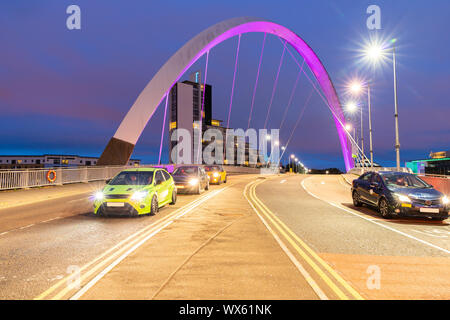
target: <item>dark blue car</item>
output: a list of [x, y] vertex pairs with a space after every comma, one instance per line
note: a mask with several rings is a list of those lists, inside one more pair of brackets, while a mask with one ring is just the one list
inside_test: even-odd
[[382, 217], [388, 219], [394, 217], [404, 216], [415, 217], [425, 217], [441, 221], [447, 219], [449, 215], [450, 206], [448, 197], [436, 190], [430, 185], [415, 175], [408, 173], [382, 171], [384, 172], [368, 172], [353, 181], [352, 191], [353, 203], [356, 207], [362, 206], [364, 204], [377, 207]]

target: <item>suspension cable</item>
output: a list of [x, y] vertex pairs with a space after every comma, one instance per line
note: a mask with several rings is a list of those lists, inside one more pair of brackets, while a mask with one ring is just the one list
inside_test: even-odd
[[[352, 143], [356, 145], [357, 149], [361, 152], [366, 159], [369, 160], [366, 155], [362, 152], [361, 148], [357, 144], [340, 119], [336, 114], [332, 108], [330, 106], [326, 98], [322, 95], [321, 91], [317, 88], [315, 84], [310, 78], [308, 74], [303, 70], [303, 72], [308, 80], [311, 84], [320, 97], [324, 102], [328, 108], [329, 108], [333, 115], [336, 120], [345, 132]], [[300, 64], [288, 47], [287, 49], [288, 53], [289, 53], [296, 64], [301, 68]], [[278, 39], [282, 42], [284, 41], [280, 38]]]
[[279, 129], [281, 132], [281, 128], [282, 128], [287, 115], [287, 113], [292, 103], [295, 91], [299, 81], [301, 74], [302, 76], [303, 66], [305, 62], [305, 61], [304, 59], [302, 65], [301, 69], [298, 74], [296, 80], [292, 89], [290, 97], [286, 108], [283, 115], [280, 125]]
[[271, 109], [273, 102], [274, 97], [278, 81], [279, 75], [283, 61], [284, 56], [285, 54], [287, 42], [287, 40], [285, 40], [283, 48], [283, 50], [278, 68], [274, 84], [270, 101], [264, 125], [264, 129], [266, 129]]
[[[203, 118], [204, 104], [206, 92], [207, 73], [208, 69], [209, 51], [209, 49], [206, 53], [205, 73], [205, 77], [204, 81], [203, 88], [202, 100], [200, 117], [199, 130], [199, 136], [197, 148], [197, 155], [196, 162], [197, 164], [199, 159], [200, 153], [201, 148], [202, 150], [201, 140], [202, 142], [202, 128]], [[202, 92], [201, 89], [200, 87], [200, 92]]]
[[310, 93], [306, 100], [305, 101], [303, 106], [294, 126], [291, 131], [290, 135], [287, 141], [284, 149], [279, 159], [279, 163], [280, 162], [292, 138], [294, 133], [298, 126], [300, 121], [302, 118], [306, 108], [308, 105], [314, 91], [315, 90], [311, 89]]
[[234, 91], [236, 75], [237, 71], [238, 61], [240, 44], [241, 38], [241, 34], [239, 34], [237, 48], [235, 61], [235, 65], [233, 79], [232, 84], [230, 101], [228, 117], [227, 122], [227, 128], [229, 128], [230, 119], [233, 100]]
[[254, 87], [252, 99], [250, 112], [249, 115], [247, 131], [249, 129], [252, 115], [253, 107], [254, 107], [255, 97], [257, 87], [259, 78], [261, 65], [263, 56], [264, 49], [267, 33], [264, 33], [264, 37], [262, 45], [258, 67], [255, 84]]
[[164, 114], [162, 129], [161, 136], [160, 146], [158, 162], [159, 166], [161, 163], [161, 158], [164, 135], [164, 132], [166, 120], [167, 111], [168, 103], [168, 99], [170, 91], [169, 89], [166, 95], [165, 107]]

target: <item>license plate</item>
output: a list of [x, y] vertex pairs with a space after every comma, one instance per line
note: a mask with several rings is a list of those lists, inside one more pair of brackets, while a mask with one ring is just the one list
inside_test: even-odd
[[124, 203], [122, 202], [108, 202], [107, 205], [109, 207], [124, 207]]
[[412, 208], [411, 207], [413, 206], [410, 204], [402, 203], [402, 207]]
[[182, 185], [177, 185], [176, 188], [181, 189], [185, 187]]
[[420, 212], [425, 213], [439, 213], [439, 209], [437, 208], [420, 208]]

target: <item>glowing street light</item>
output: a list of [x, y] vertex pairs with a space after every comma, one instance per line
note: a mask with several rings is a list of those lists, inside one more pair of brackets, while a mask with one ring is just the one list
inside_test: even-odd
[[350, 124], [346, 124], [345, 127], [346, 130], [349, 131], [352, 129], [352, 125]]
[[352, 113], [356, 111], [358, 107], [357, 108], [357, 104], [353, 101], [349, 101], [351, 102], [348, 102], [346, 106], [346, 110], [347, 110]]
[[[383, 57], [384, 53], [388, 51], [392, 51], [393, 57], [393, 66], [394, 88], [394, 106], [395, 112], [394, 116], [395, 120], [395, 142], [396, 158], [397, 170], [400, 170], [400, 146], [399, 137], [398, 114], [398, 109], [397, 86], [396, 61], [396, 49], [395, 44], [397, 40], [395, 38], [390, 41], [392, 45], [392, 48], [386, 48], [379, 44], [373, 43], [366, 47], [365, 52], [365, 56], [374, 63], [380, 61]], [[372, 166], [373, 168], [373, 160], [371, 160]]]

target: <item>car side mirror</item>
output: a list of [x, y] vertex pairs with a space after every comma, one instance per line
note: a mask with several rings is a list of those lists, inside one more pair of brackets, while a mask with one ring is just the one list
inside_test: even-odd
[[159, 185], [163, 182], [160, 180], [156, 180], [155, 183], [155, 185]]
[[112, 179], [108, 179], [104, 182], [107, 184], [109, 184], [110, 183]]
[[371, 185], [371, 187], [376, 188], [380, 187], [380, 186], [379, 182], [372, 182]]

